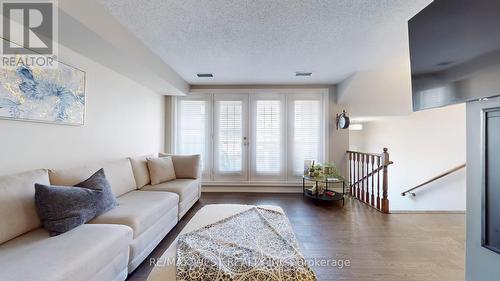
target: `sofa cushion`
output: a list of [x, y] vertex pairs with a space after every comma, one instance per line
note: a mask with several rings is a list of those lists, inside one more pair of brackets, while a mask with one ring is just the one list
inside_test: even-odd
[[[128, 227], [120, 225], [83, 225], [56, 237], [49, 237], [49, 233], [45, 230], [40, 228], [25, 234], [0, 246], [0, 275], [2, 280], [30, 281], [34, 280], [43, 281], [63, 281], [67, 280], [78, 281], [95, 280], [95, 276], [113, 260], [120, 256], [128, 256], [129, 246], [132, 240], [132, 230]], [[116, 269], [118, 273], [127, 267], [128, 258], [121, 259]]]
[[153, 225], [167, 212], [173, 208], [178, 208], [179, 196], [173, 193], [161, 192], [152, 192], [132, 191], [118, 198], [118, 206], [112, 210], [97, 217], [89, 222], [91, 224], [121, 224], [126, 225], [132, 228], [134, 232], [134, 238], [136, 238]]
[[108, 211], [117, 205], [116, 199], [112, 193], [111, 188], [104, 174], [104, 170], [102, 168], [84, 182], [75, 185], [77, 187], [55, 186], [51, 186], [39, 184], [35, 184], [35, 201], [38, 213], [42, 221], [43, 227], [48, 230], [52, 236], [66, 232], [74, 228], [87, 222], [97, 216]]
[[200, 178], [201, 173], [200, 160], [200, 155], [174, 155], [162, 153], [159, 153], [159, 157], [172, 157], [172, 161], [174, 166], [175, 173], [177, 178], [184, 178], [195, 179]]
[[35, 194], [34, 183], [49, 184], [49, 179], [47, 170], [41, 169], [8, 176], [0, 177], [0, 244], [11, 239], [37, 228], [41, 227], [41, 223], [36, 210], [34, 196]]
[[177, 225], [178, 219], [178, 212], [177, 208], [173, 208], [170, 210], [165, 212], [162, 217], [157, 220], [154, 225], [150, 227], [138, 237], [132, 241], [132, 244], [130, 245], [130, 249], [129, 272], [131, 272], [137, 268], [148, 256], [172, 229]]
[[136, 181], [136, 185], [138, 189], [146, 185], [150, 184], [151, 181], [147, 164], [147, 158], [155, 157], [152, 155], [147, 155], [145, 156], [131, 157], [130, 160], [133, 171], [134, 177]]
[[64, 169], [53, 169], [49, 170], [50, 184], [62, 186], [73, 186], [78, 183], [83, 181], [88, 178], [97, 171], [103, 167], [107, 178], [116, 197], [136, 189], [136, 184], [130, 161], [128, 158], [118, 160], [91, 164], [76, 168]]
[[176, 176], [174, 168], [171, 157], [163, 157], [161, 158], [148, 158], [147, 161], [149, 171], [151, 179], [151, 184], [154, 185], [161, 183], [170, 181], [176, 179]]
[[192, 179], [176, 179], [176, 180], [155, 185], [148, 185], [142, 188], [141, 191], [163, 191], [176, 193], [179, 197], [179, 201], [181, 202], [192, 199], [191, 196], [194, 192], [198, 193], [199, 185], [199, 181]]

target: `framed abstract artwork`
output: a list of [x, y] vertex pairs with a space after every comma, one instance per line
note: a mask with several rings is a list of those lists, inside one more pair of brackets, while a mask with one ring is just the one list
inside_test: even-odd
[[85, 72], [60, 62], [56, 62], [55, 67], [35, 66], [19, 62], [16, 65], [7, 67], [3, 66], [0, 69], [0, 118], [4, 119], [50, 123], [72, 125], [84, 125], [86, 100], [85, 91]]

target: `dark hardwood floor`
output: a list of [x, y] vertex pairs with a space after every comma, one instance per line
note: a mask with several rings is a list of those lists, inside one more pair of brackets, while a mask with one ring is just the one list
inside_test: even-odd
[[[320, 280], [359, 281], [464, 281], [465, 246], [465, 214], [396, 214], [384, 215], [355, 200], [347, 199], [344, 208], [341, 203], [331, 206], [316, 205], [300, 194], [224, 193], [203, 193], [202, 197], [167, 236], [146, 260], [129, 277], [128, 281], [145, 281], [152, 268], [149, 264], [149, 258], [157, 258], [161, 256], [192, 216], [202, 207], [207, 204], [227, 203], [260, 205], [265, 204], [282, 206], [290, 220], [301, 247], [302, 253], [308, 261], [319, 263], [312, 266]], [[350, 265], [342, 268], [335, 266], [334, 261], [349, 261]]]

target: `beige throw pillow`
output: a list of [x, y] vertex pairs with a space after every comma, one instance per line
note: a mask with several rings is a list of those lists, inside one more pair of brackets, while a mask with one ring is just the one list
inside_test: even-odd
[[154, 185], [176, 179], [176, 175], [171, 157], [164, 157], [160, 158], [147, 158], [147, 163], [149, 170], [151, 180], [151, 184]]
[[131, 163], [134, 176], [136, 181], [137, 187], [139, 189], [147, 185], [151, 182], [149, 171], [147, 164], [147, 158], [154, 158], [154, 155], [147, 155], [145, 156], [131, 157], [129, 158]]
[[162, 153], [159, 153], [159, 157], [172, 157], [172, 160], [174, 167], [176, 178], [181, 178], [196, 179], [200, 177], [201, 171], [200, 159], [200, 155], [174, 155]]

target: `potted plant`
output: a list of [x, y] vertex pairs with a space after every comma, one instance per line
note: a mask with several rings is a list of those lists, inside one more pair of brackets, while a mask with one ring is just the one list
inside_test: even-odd
[[340, 180], [345, 180], [343, 176], [340, 173], [334, 163], [332, 163], [326, 162], [323, 167], [323, 171], [325, 176], [330, 177], [336, 178]]

